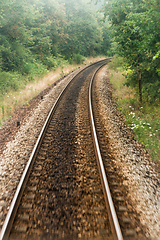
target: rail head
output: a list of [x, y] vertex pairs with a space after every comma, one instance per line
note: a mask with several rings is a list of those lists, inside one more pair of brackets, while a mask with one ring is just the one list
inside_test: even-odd
[[100, 174], [104, 194], [107, 207], [110, 221], [111, 225], [112, 232], [115, 239], [116, 240], [123, 240], [122, 232], [121, 231], [117, 216], [114, 206], [110, 191], [109, 186], [107, 179], [103, 162], [101, 154], [97, 136], [94, 119], [93, 115], [92, 98], [92, 89], [93, 81], [96, 75], [96, 74], [103, 65], [106, 65], [104, 64], [97, 69], [92, 77], [90, 84], [89, 91], [89, 107], [91, 123], [92, 133], [96, 156]]

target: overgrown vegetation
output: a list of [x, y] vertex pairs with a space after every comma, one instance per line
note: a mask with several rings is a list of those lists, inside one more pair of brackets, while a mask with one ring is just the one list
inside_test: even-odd
[[112, 33], [115, 43], [116, 50], [118, 55], [122, 56], [126, 70], [125, 75], [127, 80], [126, 82], [127, 86], [131, 86], [139, 90], [139, 100], [142, 105], [142, 99], [151, 103], [155, 103], [159, 104], [160, 98], [160, 30], [160, 4], [159, 0], [109, 0], [111, 1], [98, 0], [92, 1], [97, 2], [103, 2], [102, 12], [104, 13], [104, 17], [110, 21]]
[[[43, 88], [47, 87], [51, 82], [44, 76], [50, 72], [55, 71], [56, 78], [64, 75], [66, 68], [76, 69], [75, 64], [82, 64], [88, 57], [93, 56], [112, 54], [110, 49], [111, 39], [109, 35], [106, 36], [106, 29], [108, 24], [101, 21], [102, 15], [98, 12], [93, 4], [89, 4], [90, 0], [44, 0], [26, 0], [22, 1], [18, 0], [1, 0], [0, 3], [0, 124], [10, 116], [18, 105], [26, 102]], [[43, 79], [38, 84], [36, 79]], [[74, 66], [69, 67], [70, 63]]]
[[130, 87], [127, 87], [125, 84], [126, 79], [123, 75], [124, 70], [123, 65], [123, 59], [115, 57], [109, 66], [109, 74], [114, 90], [114, 96], [117, 102], [118, 108], [121, 111], [125, 118], [125, 121], [130, 128], [135, 132], [135, 136], [137, 140], [143, 144], [151, 155], [152, 159], [160, 163], [160, 158], [159, 160], [160, 152], [160, 106], [155, 103], [148, 103], [147, 101], [143, 103], [143, 106], [140, 106], [138, 99], [138, 94], [136, 90]]
[[116, 53], [120, 57], [115, 57], [110, 66], [110, 78], [115, 90], [114, 94], [117, 100], [118, 107], [125, 117], [125, 120], [129, 127], [134, 130], [137, 140], [145, 145], [154, 160], [159, 161], [160, 149], [160, 68], [160, 7], [159, 0], [112, 0], [108, 1], [100, 0], [94, 0], [92, 1], [102, 3], [101, 11], [103, 12], [104, 18], [109, 20], [110, 24], [110, 30], [112, 30], [112, 36], [114, 39], [114, 45]]
[[[55, 70], [57, 67], [62, 66], [67, 62], [72, 63], [82, 63], [86, 57], [100, 55], [103, 51], [103, 56], [109, 51], [111, 41], [109, 35], [106, 38], [105, 31], [107, 24], [101, 21], [102, 16], [96, 10], [93, 4], [88, 4], [89, 1], [81, 0], [27, 0], [22, 1], [18, 0], [1, 0], [0, 7], [0, 93], [1, 97], [12, 89], [15, 90], [24, 86], [29, 82], [33, 81], [36, 75], [41, 75], [48, 70]], [[103, 50], [104, 44], [107, 40], [108, 44]]]
[[[29, 104], [29, 101], [43, 90], [45, 89], [52, 84], [58, 79], [63, 76], [84, 65], [85, 64], [90, 64], [91, 62], [98, 61], [104, 58], [104, 57], [90, 57], [85, 59], [85, 61], [81, 64], [70, 64], [66, 61], [62, 63], [61, 64], [56, 70], [45, 73], [43, 77], [35, 76], [35, 77], [34, 81], [28, 81], [26, 85], [22, 88], [17, 90], [13, 89], [2, 95], [0, 95], [0, 127], [4, 121], [13, 114], [15, 109], [19, 106], [21, 106], [24, 104]], [[22, 85], [22, 76], [19, 75], [20, 80], [19, 81]], [[24, 76], [23, 76], [25, 81], [26, 77]]]

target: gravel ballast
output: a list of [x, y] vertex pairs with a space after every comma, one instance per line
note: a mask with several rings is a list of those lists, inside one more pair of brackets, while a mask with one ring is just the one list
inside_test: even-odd
[[114, 157], [116, 166], [119, 171], [124, 177], [123, 185], [128, 188], [128, 198], [130, 198], [134, 205], [137, 213], [140, 214], [140, 220], [142, 224], [146, 229], [146, 236], [150, 239], [158, 240], [160, 235], [160, 183], [158, 175], [154, 169], [154, 165], [149, 157], [149, 155], [141, 144], [134, 140], [133, 134], [131, 130], [125, 125], [124, 120], [120, 113], [117, 110], [115, 102], [112, 96], [112, 87], [109, 81], [106, 66], [99, 74], [97, 78], [97, 88], [99, 99], [100, 113], [107, 133], [111, 151]]
[[[112, 88], [109, 82], [106, 68], [103, 68], [98, 76], [97, 88], [99, 96], [100, 106], [100, 110], [108, 136], [110, 147], [118, 169], [125, 178], [123, 183], [128, 189], [128, 196], [132, 201], [135, 207], [135, 209], [140, 215], [141, 222], [147, 229], [147, 237], [154, 240], [159, 239], [160, 231], [160, 191], [159, 187], [160, 183], [157, 175], [150, 161], [149, 156], [141, 144], [140, 144], [134, 140], [130, 129], [127, 128], [122, 117], [116, 109], [116, 105], [112, 97]], [[42, 99], [38, 98], [35, 109], [34, 107], [24, 116], [23, 123], [17, 131], [10, 129], [11, 140], [5, 144], [5, 148], [3, 152], [0, 156], [0, 231], [3, 224], [11, 202], [24, 168], [29, 158], [31, 152], [47, 116], [53, 104], [64, 87], [77, 72], [78, 70], [62, 80], [48, 92]], [[14, 121], [19, 120], [19, 116], [17, 114]], [[7, 128], [7, 124], [3, 127]]]
[[[76, 71], [70, 74], [66, 77], [60, 81], [59, 81], [44, 95], [42, 101], [40, 97], [35, 98], [35, 109], [33, 105], [30, 109], [30, 111], [26, 111], [26, 115], [23, 115], [24, 120], [18, 115], [23, 113], [23, 108], [19, 109], [18, 112], [19, 114], [15, 113], [15, 115], [4, 126], [0, 131], [5, 135], [5, 129], [6, 127], [7, 135], [6, 133], [8, 139], [12, 139], [8, 142], [5, 142], [5, 137], [1, 144], [2, 148], [4, 148], [3, 152], [0, 156], [0, 231], [3, 224], [10, 205], [22, 174], [25, 167], [29, 158], [35, 143], [50, 110], [53, 105], [57, 99], [59, 95], [63, 89], [67, 84], [80, 70], [76, 70]], [[13, 120], [16, 124], [16, 120], [18, 120], [21, 119], [21, 125], [18, 131], [13, 126]], [[8, 129], [10, 129], [10, 133], [8, 137], [8, 130]]]

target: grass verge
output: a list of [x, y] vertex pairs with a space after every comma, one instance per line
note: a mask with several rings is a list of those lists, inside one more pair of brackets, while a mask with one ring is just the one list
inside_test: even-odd
[[74, 63], [70, 64], [67, 61], [61, 62], [60, 66], [55, 70], [49, 71], [47, 72], [45, 69], [39, 70], [41, 74], [29, 76], [29, 80], [27, 76], [21, 76], [17, 74], [14, 74], [14, 77], [7, 73], [5, 73], [3, 77], [4, 77], [5, 82], [8, 81], [7, 88], [6, 90], [1, 84], [2, 88], [0, 94], [0, 126], [12, 115], [17, 107], [25, 104], [29, 104], [29, 101], [43, 90], [52, 84], [61, 77], [86, 64], [100, 60], [105, 58], [100, 56], [100, 57], [95, 58], [91, 57], [84, 60], [82, 64], [78, 64]]
[[138, 96], [136, 92], [131, 88], [124, 85], [126, 80], [122, 73], [123, 73], [122, 64], [122, 60], [115, 58], [109, 65], [109, 75], [114, 91], [113, 95], [116, 100], [118, 108], [124, 116], [126, 124], [132, 129], [134, 130], [135, 134], [135, 138], [144, 145], [154, 161], [158, 162], [160, 165], [160, 105], [156, 104], [148, 104], [146, 101], [141, 107], [138, 101]]

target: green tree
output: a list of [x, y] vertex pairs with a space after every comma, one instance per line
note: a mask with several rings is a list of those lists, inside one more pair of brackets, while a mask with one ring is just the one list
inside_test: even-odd
[[69, 0], [67, 1], [59, 1], [64, 3], [64, 5], [66, 13], [66, 20], [67, 24], [65, 26], [65, 33], [64, 38], [60, 43], [59, 49], [60, 49], [61, 54], [65, 56], [68, 60], [68, 58], [73, 58], [74, 54], [78, 54], [78, 53], [84, 56], [94, 55], [98, 52], [100, 52], [101, 45], [102, 41], [102, 31], [101, 27], [98, 23], [97, 18], [94, 16], [97, 15], [97, 14], [95, 9], [90, 10], [90, 5], [87, 4], [86, 1], [78, 0], [80, 1]]
[[48, 69], [56, 67], [59, 59], [64, 58], [67, 60], [71, 60], [75, 58], [75, 56], [94, 56], [102, 52], [106, 53], [110, 43], [108, 40], [110, 36], [104, 31], [105, 25], [100, 21], [100, 17], [93, 5], [89, 5], [85, 0], [45, 0], [47, 1], [40, 0], [26, 0], [22, 1], [18, 0], [1, 0], [0, 11], [1, 14], [0, 19], [0, 71], [9, 72], [17, 72], [21, 74], [30, 74], [41, 66], [43, 66]]
[[[160, 85], [160, 80], [158, 72], [159, 70], [158, 65], [160, 64], [158, 52], [159, 48], [160, 38], [159, 31], [160, 33], [160, 10], [158, 0], [150, 0], [144, 1], [140, 0], [112, 0], [105, 3], [103, 7], [104, 15], [110, 20], [111, 26], [113, 30], [113, 36], [118, 45], [117, 51], [119, 55], [123, 56], [125, 61], [128, 72], [127, 76], [127, 84], [136, 87], [138, 84], [139, 88], [139, 98], [142, 103], [142, 84], [143, 86], [143, 92], [147, 93], [147, 99], [150, 101], [160, 101], [159, 91]], [[155, 55], [157, 57], [156, 61], [153, 60]]]

